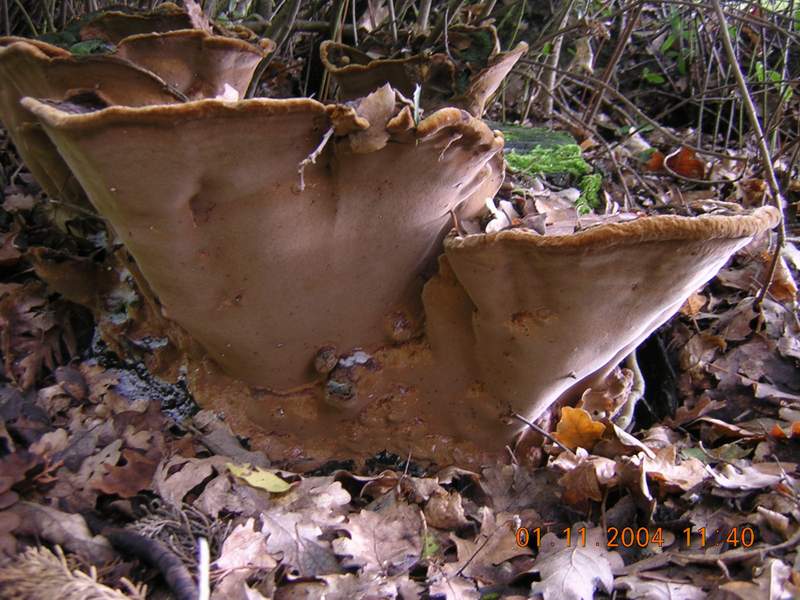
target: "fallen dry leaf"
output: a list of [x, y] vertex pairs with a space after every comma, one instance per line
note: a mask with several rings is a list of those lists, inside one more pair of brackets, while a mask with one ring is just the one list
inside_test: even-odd
[[691, 179], [703, 179], [705, 176], [705, 163], [698, 159], [694, 151], [686, 147], [682, 147], [677, 154], [673, 154], [665, 159], [666, 166], [679, 175]]
[[604, 491], [608, 486], [616, 484], [618, 481], [615, 461], [610, 459], [598, 456], [590, 456], [583, 448], [579, 448], [574, 456], [563, 452], [551, 465], [566, 470], [565, 474], [557, 481], [563, 489], [563, 500], [571, 505], [585, 507], [589, 499], [597, 501], [602, 500]]
[[695, 585], [647, 579], [632, 575], [618, 578], [615, 582], [615, 589], [626, 592], [626, 597], [632, 600], [703, 600], [708, 596], [703, 590]]
[[[214, 563], [215, 567], [225, 572], [222, 576], [222, 581], [215, 587], [218, 594], [224, 589], [230, 591], [245, 584], [246, 580], [256, 572], [262, 570], [269, 570], [276, 567], [277, 563], [267, 550], [266, 537], [262, 532], [254, 530], [254, 519], [250, 518], [244, 523], [237, 525], [226, 538], [222, 546], [219, 557]], [[225, 582], [226, 578], [231, 581]]]
[[788, 600], [797, 598], [800, 590], [790, 579], [792, 575], [792, 570], [790, 566], [775, 558], [769, 558], [764, 566], [757, 569], [759, 573], [752, 582], [748, 581], [732, 581], [718, 586], [731, 598], [745, 600], [761, 599], [768, 600]]
[[332, 542], [335, 553], [343, 557], [342, 561], [345, 567], [358, 567], [363, 574], [382, 575], [402, 572], [418, 561], [422, 550], [422, 520], [418, 507], [398, 501], [378, 512], [366, 510], [351, 515], [340, 528], [348, 533], [350, 537], [340, 537]]
[[520, 547], [516, 540], [516, 532], [519, 526], [519, 518], [515, 515], [504, 513], [495, 514], [489, 507], [482, 507], [479, 512], [481, 520], [481, 530], [474, 540], [463, 539], [451, 533], [449, 538], [456, 544], [458, 561], [444, 565], [443, 572], [448, 579], [463, 576], [483, 582], [498, 581], [504, 563], [519, 556], [528, 556], [532, 554], [530, 547]]
[[105, 465], [105, 472], [99, 480], [93, 480], [93, 488], [107, 494], [115, 494], [123, 498], [130, 498], [142, 491], [150, 489], [155, 472], [161, 458], [160, 452], [143, 453], [132, 449], [126, 449], [122, 451], [121, 457], [124, 462], [123, 466]]
[[541, 541], [541, 549], [532, 569], [540, 573], [541, 581], [532, 583], [531, 594], [541, 594], [544, 600], [587, 600], [595, 597], [595, 589], [610, 594], [614, 587], [613, 570], [623, 566], [622, 558], [615, 552], [608, 552], [606, 532], [600, 528], [585, 528], [585, 547], [581, 540], [583, 524], [577, 524], [572, 527], [571, 542], [568, 546], [566, 540], [560, 539], [553, 533], [546, 534]]
[[736, 467], [727, 463], [716, 469], [706, 468], [713, 478], [716, 485], [724, 489], [753, 490], [772, 487], [784, 480], [784, 474], [772, 472], [774, 465], [768, 464], [755, 464]]
[[432, 527], [448, 530], [458, 529], [469, 524], [464, 511], [460, 494], [454, 490], [448, 493], [444, 491], [436, 493], [430, 497], [424, 508], [424, 513], [427, 524]]
[[705, 305], [708, 300], [703, 294], [694, 291], [689, 297], [681, 308], [680, 313], [688, 317], [692, 318], [697, 316]]
[[19, 517], [20, 522], [16, 529], [17, 533], [46, 540], [50, 543], [61, 546], [69, 551], [77, 553], [93, 564], [103, 564], [112, 560], [116, 555], [105, 537], [92, 535], [83, 517], [77, 514], [69, 514], [44, 505], [27, 502], [19, 502], [8, 510]]
[[585, 410], [579, 408], [563, 407], [554, 437], [572, 451], [579, 447], [591, 450], [601, 438], [605, 430], [605, 425], [592, 420], [591, 415]]
[[281, 510], [262, 515], [263, 526], [261, 531], [267, 535], [267, 552], [281, 558], [283, 564], [293, 569], [299, 577], [317, 577], [341, 572], [341, 568], [328, 541], [321, 540], [322, 530], [313, 520], [313, 513], [303, 513], [285, 512]]
[[290, 489], [291, 485], [273, 473], [260, 467], [253, 467], [249, 464], [241, 465], [236, 465], [232, 463], [227, 463], [226, 466], [233, 475], [241, 479], [251, 486], [273, 493], [283, 493]]

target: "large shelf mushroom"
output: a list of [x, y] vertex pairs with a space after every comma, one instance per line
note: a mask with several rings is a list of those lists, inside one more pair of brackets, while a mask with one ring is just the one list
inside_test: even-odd
[[[454, 219], [474, 217], [501, 186], [503, 137], [465, 109], [446, 106], [417, 122], [405, 95], [382, 83], [365, 96], [329, 106], [308, 98], [174, 101], [173, 95], [154, 103], [86, 104], [81, 96], [53, 98], [50, 91], [16, 86], [15, 95], [26, 94], [15, 114], [31, 116], [132, 255], [165, 315], [201, 343], [207, 357], [187, 356], [190, 387], [202, 405], [224, 409], [232, 424], [275, 457], [303, 466], [326, 458], [362, 456], [387, 448], [440, 462], [467, 464], [502, 455], [520, 430], [512, 412], [533, 420], [610, 369], [667, 318], [739, 248], [777, 222], [777, 210], [762, 207], [749, 215], [694, 217], [661, 216], [603, 225], [568, 235], [543, 236], [524, 230], [445, 237]], [[178, 32], [152, 37], [207, 48], [206, 36]], [[474, 91], [468, 110], [480, 114], [487, 95]], [[192, 88], [181, 75], [174, 80], [187, 96]], [[24, 55], [42, 51], [25, 46], [13, 50]], [[75, 60], [43, 57], [42, 64]]]
[[[362, 101], [355, 113], [308, 99], [198, 102], [142, 108], [113, 107], [80, 115], [30, 98], [22, 104], [37, 116], [95, 205], [111, 222], [160, 299], [164, 312], [195, 336], [227, 371], [252, 383], [281, 390], [313, 382], [311, 365], [318, 348], [331, 345], [344, 351], [360, 346], [372, 350], [396, 337], [410, 337], [421, 316], [422, 271], [435, 259], [454, 210], [477, 205], [500, 185], [502, 139], [481, 122], [457, 109], [443, 109], [416, 125], [387, 86]], [[316, 161], [298, 172], [305, 159], [337, 128], [341, 131]]]

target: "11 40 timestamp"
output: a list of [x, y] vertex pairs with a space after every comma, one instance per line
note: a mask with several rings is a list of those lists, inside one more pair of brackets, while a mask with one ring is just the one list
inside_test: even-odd
[[[691, 548], [693, 539], [703, 548], [725, 543], [732, 547], [750, 548], [756, 541], [755, 529], [749, 526], [733, 527], [723, 530], [717, 529], [712, 531], [704, 527], [694, 529], [689, 527], [682, 531], [681, 542]], [[631, 527], [608, 527], [606, 531], [606, 548], [644, 548], [651, 545], [662, 547], [665, 543], [665, 534], [663, 528]], [[531, 528], [522, 527], [516, 530], [516, 544], [521, 547], [541, 547], [543, 532], [541, 527]], [[587, 547], [587, 527], [580, 527], [576, 529], [566, 528], [561, 531], [562, 537], [558, 540], [566, 547]], [[551, 546], [557, 543], [551, 541]], [[674, 536], [668, 535], [669, 540]]]

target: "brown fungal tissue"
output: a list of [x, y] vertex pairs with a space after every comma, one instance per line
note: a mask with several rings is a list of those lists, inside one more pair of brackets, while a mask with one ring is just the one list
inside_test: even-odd
[[[167, 320], [176, 323], [201, 344], [207, 356], [186, 355], [191, 390], [203, 405], [224, 409], [232, 425], [273, 456], [301, 468], [329, 458], [368, 455], [385, 448], [444, 463], [472, 464], [504, 454], [521, 429], [512, 413], [536, 420], [558, 403], [577, 398], [674, 313], [689, 294], [712, 277], [734, 251], [777, 222], [777, 211], [764, 207], [744, 216], [654, 217], [598, 225], [576, 233], [544, 236], [521, 229], [467, 235], [447, 234], [454, 221], [478, 217], [503, 178], [502, 137], [477, 118], [493, 84], [470, 86], [475, 102], [428, 111], [418, 123], [405, 95], [381, 80], [365, 93], [344, 104], [323, 104], [309, 98], [175, 101], [168, 86], [165, 100], [153, 103], [125, 101], [81, 111], [32, 87], [15, 111], [36, 121], [93, 204], [127, 246]], [[12, 81], [4, 54], [0, 49], [0, 76]], [[175, 35], [207, 46], [208, 37]], [[26, 55], [42, 51], [26, 46], [16, 50]], [[14, 97], [5, 95], [2, 119]]]
[[51, 101], [71, 101], [74, 110], [87, 110], [117, 105], [134, 106], [165, 105], [198, 98], [221, 96], [234, 100], [243, 96], [259, 61], [270, 48], [268, 42], [258, 46], [236, 39], [210, 35], [202, 31], [190, 30], [156, 34], [141, 34], [121, 40], [116, 55], [73, 56], [70, 52], [42, 42], [12, 37], [0, 38], [0, 116], [23, 159], [48, 195], [74, 205], [85, 205], [84, 194], [71, 172], [32, 114], [22, 107], [20, 101], [25, 96]]
[[[390, 341], [384, 326], [386, 316], [398, 311], [420, 322], [422, 273], [435, 259], [453, 211], [475, 206], [474, 195], [486, 196], [485, 180], [500, 182], [502, 140], [483, 123], [457, 109], [442, 109], [415, 126], [407, 121], [393, 91], [386, 86], [367, 98], [356, 108], [373, 121], [306, 99], [239, 102], [207, 101], [145, 108], [115, 107], [87, 114], [74, 114], [30, 98], [22, 102], [41, 122], [99, 211], [109, 218], [161, 301], [165, 314], [194, 335], [229, 373], [265, 387], [287, 389], [310, 383], [315, 352], [322, 346], [375, 349]], [[298, 170], [332, 127], [349, 133], [334, 135], [315, 163]]]
[[187, 12], [172, 2], [165, 2], [148, 13], [132, 13], [120, 11], [106, 11], [82, 27], [80, 32], [81, 40], [100, 39], [113, 44], [117, 44], [126, 37], [142, 34], [155, 33], [162, 33], [170, 31], [189, 29], [193, 27], [190, 17]]
[[53, 145], [38, 125], [36, 118], [21, 106], [20, 101], [25, 95], [47, 100], [69, 100], [90, 94], [103, 104], [127, 104], [134, 105], [163, 104], [180, 101], [179, 96], [152, 74], [122, 59], [109, 56], [74, 57], [69, 52], [48, 44], [15, 38], [0, 38], [0, 117], [27, 166], [48, 195], [79, 205], [84, 203], [82, 191]]
[[234, 38], [212, 35], [200, 30], [189, 30], [153, 33], [130, 36], [120, 41], [117, 48], [117, 55], [152, 72], [189, 99], [211, 98], [226, 95], [226, 86], [236, 92], [235, 100], [243, 97], [258, 64], [265, 54], [275, 46], [270, 42], [262, 47]]
[[412, 96], [417, 85], [421, 85], [421, 104], [427, 111], [446, 106], [463, 108], [475, 116], [482, 116], [486, 104], [519, 59], [528, 49], [527, 43], [521, 42], [509, 52], [500, 52], [496, 30], [491, 26], [483, 27], [457, 26], [448, 29], [448, 51], [429, 54], [417, 54], [409, 57], [374, 59], [368, 54], [352, 47], [331, 41], [323, 42], [320, 49], [321, 60], [339, 86], [341, 100], [347, 100], [362, 97], [381, 85], [388, 83], [408, 97]]
[[[730, 256], [757, 234], [777, 224], [777, 210], [770, 207], [759, 209], [749, 216], [651, 217], [623, 223], [601, 225], [572, 235], [543, 236], [522, 229], [458, 237], [452, 234], [445, 242], [445, 258], [460, 287], [462, 309], [441, 311], [433, 300], [425, 305], [429, 321], [448, 320], [431, 328], [438, 333], [431, 340], [434, 350], [444, 356], [458, 351], [467, 355], [462, 362], [475, 364], [489, 392], [514, 411], [533, 421], [570, 390], [584, 391], [587, 378], [607, 373], [679, 309], [687, 297], [716, 274]], [[447, 329], [457, 329], [462, 337], [457, 348], [451, 347], [454, 338]], [[444, 286], [435, 279], [428, 286]]]

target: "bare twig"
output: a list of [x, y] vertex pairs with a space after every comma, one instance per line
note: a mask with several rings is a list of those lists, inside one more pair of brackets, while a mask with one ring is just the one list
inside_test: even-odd
[[[396, 45], [398, 42], [397, 18], [395, 11], [394, 0], [388, 0], [388, 4], [390, 16], [390, 21], [393, 41]], [[353, 0], [353, 6], [355, 6], [355, 0]]]
[[429, 32], [429, 23], [432, 0], [422, 0], [418, 14], [417, 25], [417, 33], [424, 36]]
[[713, 6], [719, 20], [720, 35], [740, 93], [748, 119], [757, 139], [762, 164], [773, 199], [780, 213], [780, 219], [778, 225], [778, 237], [776, 247], [772, 257], [767, 276], [755, 300], [754, 307], [760, 309], [762, 302], [773, 279], [781, 251], [784, 245], [786, 236], [783, 212], [784, 200], [773, 167], [771, 154], [746, 82], [737, 60], [728, 29], [726, 17], [718, 0], [711, 0]]
[[[545, 118], [549, 118], [553, 110], [553, 96], [556, 84], [557, 74], [554, 69], [549, 69], [545, 75], [545, 84], [550, 93], [545, 95], [544, 102], [544, 114]], [[548, 58], [548, 65], [555, 68], [559, 62], [564, 35], [556, 37], [553, 43], [552, 52]], [[560, 30], [566, 27], [571, 12], [574, 5], [574, 0], [569, 0], [564, 9], [557, 28]]]
[[299, 191], [303, 192], [305, 188], [304, 173], [305, 168], [310, 164], [314, 164], [334, 132], [334, 130], [331, 126], [325, 133], [320, 143], [304, 160], [299, 163], [298, 168], [298, 172], [300, 180], [299, 185]]
[[551, 434], [529, 420], [517, 413], [512, 413], [512, 417], [520, 421], [565, 451], [575, 456], [575, 452], [570, 449], [558, 440]]
[[603, 97], [604, 91], [610, 80], [622, 55], [623, 51], [629, 40], [634, 28], [643, 8], [643, 4], [638, 3], [633, 6], [633, 9], [628, 17], [625, 27], [620, 37], [612, 55], [600, 79], [605, 86], [596, 90], [584, 114], [583, 120], [587, 123], [592, 124]]

